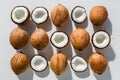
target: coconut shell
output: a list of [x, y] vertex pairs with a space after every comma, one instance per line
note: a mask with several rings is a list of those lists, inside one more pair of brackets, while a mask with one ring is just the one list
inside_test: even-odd
[[21, 49], [22, 48], [27, 44], [28, 40], [28, 33], [24, 30], [21, 28], [16, 28], [13, 30], [12, 31], [10, 34], [10, 42], [12, 46], [16, 49]]
[[89, 63], [91, 68], [94, 72], [98, 74], [102, 74], [106, 69], [107, 65], [107, 60], [104, 55], [103, 55], [100, 53], [94, 53], [90, 56], [89, 61]]
[[16, 75], [18, 75], [24, 72], [25, 72], [29, 65], [29, 60], [27, 56], [25, 54], [21, 53], [17, 53], [12, 57], [11, 62], [11, 67], [13, 71]]
[[47, 45], [49, 41], [49, 38], [47, 34], [44, 30], [40, 28], [40, 29], [35, 30], [32, 34], [30, 39], [32, 46], [38, 50], [40, 50], [44, 49]]
[[68, 21], [68, 11], [66, 7], [61, 4], [58, 4], [58, 5], [54, 7], [51, 13], [51, 19], [53, 23], [56, 27], [60, 27], [65, 26], [65, 25]]
[[77, 29], [73, 31], [70, 37], [71, 41], [72, 44], [74, 48], [81, 51], [85, 49], [88, 45], [90, 40], [90, 35], [89, 34], [85, 29], [81, 28], [77, 28]]
[[54, 73], [58, 75], [59, 75], [65, 72], [67, 65], [67, 58], [64, 54], [60, 53], [56, 54], [54, 54], [51, 58], [50, 62], [50, 66]]
[[96, 26], [100, 26], [103, 25], [108, 17], [108, 13], [106, 8], [103, 6], [95, 6], [95, 8], [94, 6], [90, 12], [90, 19], [92, 23]]

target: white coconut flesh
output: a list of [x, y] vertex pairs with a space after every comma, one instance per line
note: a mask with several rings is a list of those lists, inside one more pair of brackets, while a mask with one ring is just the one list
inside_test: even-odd
[[84, 8], [80, 7], [76, 7], [73, 11], [72, 13], [72, 17], [74, 21], [80, 23], [84, 21], [87, 17], [86, 10]]
[[31, 67], [36, 71], [43, 71], [47, 66], [47, 62], [45, 58], [41, 56], [34, 56], [31, 61]]
[[81, 57], [77, 56], [73, 58], [71, 62], [71, 65], [74, 71], [76, 71], [81, 72], [86, 70], [87, 68], [87, 62]]
[[66, 46], [68, 42], [68, 38], [67, 34], [66, 34], [63, 32], [57, 32], [53, 33], [51, 40], [53, 44], [57, 47], [61, 48], [65, 46], [65, 44]]
[[107, 33], [103, 31], [98, 31], [100, 32], [96, 32], [93, 37], [93, 44], [97, 47], [101, 48], [106, 47], [109, 43], [110, 39], [108, 33]]
[[15, 21], [17, 23], [21, 23], [25, 21], [27, 19], [28, 15], [28, 10], [24, 7], [16, 7], [12, 12], [12, 16], [11, 14], [13, 21]]
[[33, 21], [37, 23], [38, 24], [45, 22], [48, 17], [48, 13], [47, 10], [41, 7], [37, 8], [33, 11], [32, 16]]

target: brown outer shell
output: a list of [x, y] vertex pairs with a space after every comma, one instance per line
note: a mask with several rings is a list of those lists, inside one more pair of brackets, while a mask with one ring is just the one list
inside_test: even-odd
[[47, 12], [47, 16], [46, 20], [41, 23], [36, 23], [32, 18], [31, 16], [31, 20], [37, 25], [45, 23], [48, 19], [49, 18], [49, 14], [48, 10], [44, 7], [38, 7], [34, 8], [31, 14], [32, 15], [35, 9], [40, 8], [42, 8], [46, 10]]
[[[46, 61], [48, 61], [46, 57], [45, 57], [41, 55], [37, 54], [33, 56], [30, 61], [30, 66], [34, 71], [38, 72], [42, 72], [46, 70], [48, 66], [48, 62]], [[41, 56], [45, 59], [47, 64], [46, 68], [41, 71], [38, 71], [34, 69], [33, 68], [31, 65], [31, 60], [36, 56]]]
[[18, 75], [24, 72], [25, 72], [29, 65], [29, 60], [27, 56], [25, 54], [21, 53], [16, 53], [11, 59], [11, 67], [15, 74]]
[[[110, 36], [108, 32], [104, 30], [99, 30], [95, 32], [94, 32], [92, 36], [92, 40], [91, 40], [94, 47], [99, 49], [103, 49], [109, 46], [109, 45], [111, 41], [111, 40]], [[102, 31], [108, 34], [109, 38], [109, 43], [104, 47], [100, 48], [96, 46], [93, 42], [93, 38], [96, 33], [100, 31]]]
[[10, 38], [9, 39], [12, 46], [16, 49], [21, 49], [22, 48], [27, 44], [28, 40], [28, 34], [24, 29], [20, 28], [16, 28], [13, 30], [12, 31], [10, 34]]
[[90, 35], [89, 34], [85, 29], [81, 28], [76, 28], [78, 29], [74, 30], [70, 36], [71, 42], [75, 49], [82, 51], [83, 50], [88, 46], [90, 39]]
[[100, 53], [95, 52], [95, 53], [92, 54], [89, 59], [89, 63], [92, 70], [96, 73], [100, 75], [106, 70], [107, 64], [107, 60], [104, 55], [103, 55]]
[[[87, 18], [86, 16], [86, 19], [82, 22], [78, 22], [74, 20], [72, 15], [75, 8], [79, 7], [84, 9], [87, 10], [83, 7], [81, 6], [78, 6], [74, 7], [71, 13], [71, 18], [75, 23], [80, 24], [84, 22]], [[87, 12], [86, 15], [87, 17]], [[85, 10], [85, 12], [86, 12], [86, 11]]]
[[[71, 66], [72, 70], [76, 72], [83, 72], [86, 71], [88, 69], [88, 64], [87, 64], [87, 68], [84, 70], [83, 71], [77, 71], [73, 69], [73, 66], [72, 66], [72, 60], [73, 60], [73, 58], [77, 57], [77, 56], [80, 57], [80, 56], [77, 55], [73, 57], [72, 58], [70, 62], [70, 66]], [[86, 63], [88, 63], [87, 60], [83, 58], [86, 61]], [[82, 58], [82, 57], [81, 57]]]
[[[13, 9], [11, 12], [11, 20], [16, 24], [20, 25], [24, 25], [29, 22], [30, 16], [30, 12], [28, 8], [24, 6], [17, 6], [14, 8]], [[28, 15], [26, 19], [21, 23], [17, 23], [17, 22], [13, 20], [12, 15], [13, 10], [18, 7], [23, 7], [28, 11]]]
[[54, 7], [51, 13], [51, 19], [53, 23], [56, 27], [60, 27], [65, 26], [65, 25], [68, 21], [68, 14], [69, 16], [67, 8], [61, 4], [58, 4], [58, 5]]
[[62, 53], [56, 53], [58, 54], [54, 54], [51, 58], [50, 62], [50, 66], [54, 73], [58, 75], [59, 75], [65, 72], [67, 65], [67, 57]]
[[92, 23], [96, 26], [100, 26], [103, 25], [108, 17], [108, 13], [106, 8], [103, 6], [95, 6], [95, 8], [94, 6], [90, 12], [90, 19]]
[[[67, 46], [69, 42], [69, 38], [66, 32], [60, 31], [56, 31], [51, 35], [50, 39], [50, 43], [51, 41], [52, 45], [59, 49], [61, 49]], [[67, 35], [68, 41], [66, 45], [62, 47], [58, 47], [53, 44], [51, 38], [52, 40], [52, 36], [55, 35], [53, 34], [57, 32], [62, 32]]]
[[41, 50], [45, 48], [49, 42], [49, 38], [47, 34], [43, 29], [39, 28], [40, 29], [35, 30], [32, 34], [30, 39], [32, 46], [38, 50]]

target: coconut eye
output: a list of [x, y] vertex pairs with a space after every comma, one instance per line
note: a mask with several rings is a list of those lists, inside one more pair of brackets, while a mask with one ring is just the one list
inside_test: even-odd
[[54, 46], [58, 48], [62, 48], [66, 46], [67, 46], [67, 45], [69, 41], [68, 35], [66, 33], [58, 31], [57, 31], [53, 33], [50, 40], [53, 45]]
[[42, 7], [35, 7], [37, 8], [33, 9], [31, 16], [32, 21], [37, 24], [41, 24], [47, 21], [49, 15], [48, 14], [48, 10], [46, 8]]
[[14, 8], [11, 13], [11, 17], [12, 21], [16, 24], [22, 25], [28, 22], [28, 21], [30, 17], [30, 13], [27, 7], [23, 6], [18, 6]]
[[108, 34], [106, 31], [99, 30], [101, 31], [97, 31], [93, 34], [92, 38], [92, 42], [95, 47], [98, 48], [102, 49], [103, 48], [107, 47], [110, 43], [111, 39], [110, 38], [109, 32]]

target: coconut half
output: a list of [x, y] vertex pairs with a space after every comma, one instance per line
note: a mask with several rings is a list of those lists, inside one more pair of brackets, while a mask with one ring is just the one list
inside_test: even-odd
[[48, 15], [48, 10], [44, 7], [36, 7], [32, 12], [31, 17], [32, 21], [37, 24], [41, 24], [47, 21], [49, 14]]
[[109, 33], [105, 31], [101, 30], [100, 31], [96, 31], [92, 36], [92, 42], [95, 47], [101, 49], [105, 48], [110, 44], [111, 40]]
[[79, 56], [75, 56], [71, 59], [70, 63], [71, 67], [73, 70], [73, 71], [78, 72], [85, 72], [83, 71], [87, 70], [88, 66], [88, 64], [86, 60]]
[[85, 21], [87, 17], [87, 16], [85, 8], [80, 6], [77, 6], [72, 10], [71, 15], [72, 20], [76, 23], [81, 23]]
[[41, 72], [45, 70], [48, 66], [48, 63], [46, 58], [42, 56], [38, 55], [36, 55], [31, 59], [30, 63], [31, 67], [34, 71]]
[[16, 24], [22, 25], [23, 24], [27, 23], [30, 17], [30, 13], [27, 7], [23, 6], [17, 6], [12, 10], [11, 15], [11, 20]]
[[61, 31], [57, 31], [55, 32], [51, 35], [51, 36], [50, 40], [53, 45], [54, 46], [58, 48], [63, 48], [68, 45], [69, 41], [69, 39], [67, 33]]

